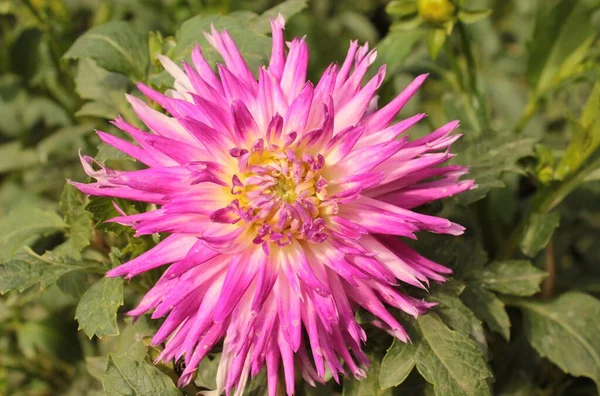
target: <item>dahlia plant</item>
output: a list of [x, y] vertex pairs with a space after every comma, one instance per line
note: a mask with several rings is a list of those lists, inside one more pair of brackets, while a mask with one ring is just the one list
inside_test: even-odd
[[111, 170], [87, 156], [80, 157], [86, 173], [97, 181], [90, 184], [72, 183], [86, 194], [130, 199], [155, 204], [157, 209], [136, 215], [124, 214], [109, 221], [133, 227], [137, 236], [159, 233], [171, 234], [152, 249], [106, 274], [130, 278], [157, 267], [171, 265], [130, 315], [137, 317], [151, 310], [153, 319], [167, 317], [151, 343], [166, 345], [157, 360], [168, 361], [184, 357], [186, 367], [177, 383], [182, 387], [192, 380], [200, 362], [219, 341], [223, 340], [223, 352], [219, 366], [217, 393], [234, 388], [241, 395], [250, 376], [256, 376], [266, 365], [270, 395], [276, 394], [279, 366], [283, 365], [287, 394], [294, 394], [296, 366], [308, 383], [322, 382], [327, 367], [335, 379], [347, 372], [359, 379], [369, 361], [361, 348], [367, 336], [354, 317], [359, 306], [376, 316], [375, 324], [406, 343], [408, 335], [385, 305], [418, 317], [434, 304], [411, 297], [396, 287], [401, 283], [425, 289], [431, 280], [442, 283], [451, 270], [420, 255], [398, 237], [413, 239], [419, 230], [460, 236], [465, 228], [444, 218], [422, 215], [411, 208], [473, 188], [473, 180], [458, 181], [467, 170], [460, 166], [440, 166], [452, 157], [449, 148], [461, 135], [452, 133], [459, 125], [455, 120], [422, 138], [410, 140], [406, 131], [426, 115], [420, 114], [394, 123], [394, 118], [427, 78], [422, 74], [391, 102], [378, 110], [376, 93], [387, 71], [383, 65], [367, 83], [362, 82], [378, 52], [352, 42], [342, 66], [331, 64], [316, 85], [306, 80], [308, 48], [304, 37], [284, 43], [284, 18], [271, 19], [272, 51], [269, 65], [260, 69], [256, 80], [228, 33], [213, 28], [207, 39], [226, 61], [214, 73], [198, 46], [192, 51], [192, 65], [183, 62], [183, 70], [166, 56], [159, 59], [175, 80], [173, 88], [162, 94], [141, 83], [137, 88], [169, 114], [165, 115], [132, 95], [127, 100], [150, 132], [145, 132], [119, 118], [113, 124], [131, 136], [137, 145], [100, 131], [101, 140], [148, 166], [146, 170], [130, 171]]

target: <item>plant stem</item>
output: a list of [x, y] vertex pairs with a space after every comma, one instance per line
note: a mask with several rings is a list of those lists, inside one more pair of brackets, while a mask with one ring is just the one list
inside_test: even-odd
[[552, 297], [554, 291], [554, 287], [556, 276], [556, 263], [554, 249], [554, 245], [552, 240], [550, 240], [546, 248], [546, 256], [545, 269], [548, 274], [547, 278], [544, 281], [542, 287], [542, 298], [548, 298]]
[[462, 22], [458, 21], [456, 27], [461, 41], [461, 45], [464, 53], [467, 64], [467, 72], [470, 91], [473, 95], [474, 107], [479, 117], [481, 123], [485, 129], [490, 129], [490, 119], [487, 110], [485, 99], [482, 93], [479, 89], [477, 65], [472, 50], [469, 38], [465, 27]]
[[535, 96], [531, 96], [527, 105], [522, 115], [516, 125], [514, 131], [516, 134], [520, 134], [522, 131], [537, 112], [540, 106], [540, 102], [539, 98]]

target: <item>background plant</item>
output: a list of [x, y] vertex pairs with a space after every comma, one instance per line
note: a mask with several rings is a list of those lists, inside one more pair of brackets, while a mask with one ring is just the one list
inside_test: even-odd
[[[419, 250], [456, 271], [447, 284], [432, 286], [430, 295], [413, 293], [438, 303], [431, 313], [416, 320], [400, 317], [412, 335], [412, 344], [402, 344], [367, 324], [368, 350], [373, 362], [365, 381], [328, 382], [320, 387], [299, 386], [299, 395], [595, 395], [600, 385], [600, 238], [600, 89], [599, 0], [337, 0], [256, 0], [1, 0], [0, 5], [0, 297], [0, 395], [191, 394], [213, 387], [219, 352], [202, 362], [194, 384], [180, 391], [173, 384], [182, 368], [179, 362], [154, 368], [150, 362], [160, 352], [147, 345], [157, 323], [143, 319], [134, 324], [121, 314], [134, 305], [161, 273], [157, 271], [138, 277], [125, 285], [121, 279], [103, 279], [104, 271], [145, 251], [158, 241], [159, 236], [134, 238], [127, 228], [102, 222], [116, 214], [110, 199], [86, 198], [65, 184], [65, 179], [85, 180], [77, 156], [78, 149], [118, 168], [133, 169], [140, 165], [98, 142], [94, 128], [116, 133], [108, 121], [118, 115], [135, 124], [123, 94], [138, 95], [134, 83], [141, 81], [163, 90], [171, 83], [155, 57], [163, 53], [177, 60], [186, 59], [196, 41], [208, 48], [202, 33], [212, 24], [230, 31], [254, 70], [267, 61], [270, 49], [268, 17], [281, 12], [288, 17], [287, 36], [307, 34], [311, 52], [310, 74], [317, 77], [330, 62], [341, 60], [351, 38], [378, 46], [378, 64], [388, 63], [388, 74], [379, 103], [385, 103], [416, 75], [427, 71], [431, 76], [416, 100], [411, 101], [403, 113], [427, 112], [429, 116], [412, 135], [416, 137], [450, 119], [461, 119], [464, 138], [457, 144], [455, 162], [468, 165], [480, 188], [440, 204], [420, 208], [424, 213], [440, 213], [469, 227], [463, 238], [424, 237], [414, 244]], [[122, 201], [118, 205], [129, 213], [146, 211], [144, 204]], [[264, 381], [258, 376], [246, 393], [264, 395]], [[204, 54], [216, 63], [217, 54], [206, 49]]]

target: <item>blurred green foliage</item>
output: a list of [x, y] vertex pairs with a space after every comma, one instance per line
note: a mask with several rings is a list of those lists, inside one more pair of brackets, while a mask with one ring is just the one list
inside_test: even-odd
[[[214, 386], [219, 351], [202, 362], [195, 383], [180, 391], [174, 387], [179, 362], [152, 368], [149, 363], [160, 352], [147, 342], [158, 323], [143, 318], [134, 324], [122, 316], [160, 276], [159, 270], [140, 276], [125, 286], [120, 279], [103, 279], [104, 271], [146, 251], [158, 241], [158, 236], [135, 238], [127, 228], [102, 221], [117, 215], [110, 199], [84, 197], [64, 180], [85, 180], [77, 155], [78, 150], [120, 169], [136, 169], [140, 165], [100, 143], [93, 131], [99, 129], [118, 134], [108, 121], [118, 115], [137, 124], [123, 94], [139, 95], [134, 84], [141, 81], [163, 89], [171, 82], [157, 59], [158, 53], [185, 60], [196, 41], [203, 45], [210, 62], [219, 61], [201, 34], [213, 23], [219, 28], [228, 28], [254, 71], [268, 59], [270, 49], [267, 17], [282, 11], [288, 18], [286, 37], [306, 35], [311, 52], [309, 76], [315, 80], [330, 62], [342, 62], [350, 40], [357, 39], [379, 49], [376, 65], [388, 64], [388, 72], [378, 103], [385, 104], [417, 74], [431, 73], [423, 89], [402, 111], [401, 117], [427, 111], [429, 117], [411, 133], [417, 138], [450, 119], [460, 119], [463, 138], [456, 145], [456, 163], [468, 165], [480, 188], [443, 203], [420, 208], [427, 213], [439, 213], [467, 225], [467, 235], [458, 239], [424, 235], [415, 246], [455, 271], [453, 281], [432, 287], [431, 294], [410, 293], [439, 303], [432, 313], [413, 321], [399, 315], [412, 336], [413, 344], [402, 344], [369, 325], [367, 350], [373, 361], [365, 381], [329, 382], [315, 389], [300, 383], [296, 392], [301, 395], [507, 395], [572, 396], [597, 394], [600, 383], [600, 203], [600, 0], [229, 0], [0, 0], [0, 294], [0, 395], [53, 395], [192, 394]], [[145, 205], [119, 199], [118, 205], [129, 214], [146, 211]], [[264, 395], [264, 376], [258, 376], [248, 387], [247, 394]]]

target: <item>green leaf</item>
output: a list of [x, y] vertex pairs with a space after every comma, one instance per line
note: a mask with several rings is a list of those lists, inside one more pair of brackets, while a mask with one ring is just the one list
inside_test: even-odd
[[93, 124], [84, 123], [76, 125], [63, 127], [41, 141], [36, 148], [39, 159], [44, 164], [52, 161], [52, 157], [69, 158], [77, 158], [77, 152], [85, 143], [83, 138], [93, 132], [94, 128]]
[[[211, 24], [218, 30], [226, 29], [231, 36], [251, 71], [256, 73], [260, 67], [268, 63], [271, 50], [271, 40], [268, 36], [249, 29], [248, 26], [256, 16], [253, 12], [235, 12], [228, 15], [213, 15], [207, 16], [199, 15], [184, 22], [176, 35], [177, 44], [173, 52], [173, 61], [178, 62], [185, 59], [189, 60], [193, 46], [199, 44], [202, 48], [203, 54], [209, 64], [214, 65], [222, 60], [218, 52], [208, 43], [203, 32], [210, 32]], [[166, 79], [166, 71], [159, 75], [157, 83], [164, 83]]]
[[478, 284], [473, 284], [469, 283], [463, 292], [460, 297], [476, 316], [484, 322], [491, 330], [500, 334], [507, 342], [510, 337], [510, 320], [506, 311], [504, 303], [493, 293], [488, 291]]
[[465, 334], [449, 329], [437, 315], [430, 313], [420, 317], [417, 322], [421, 335], [417, 353], [415, 357], [417, 369], [426, 380], [434, 385], [435, 394], [439, 396], [478, 396], [491, 395], [486, 379], [492, 377], [479, 346]]
[[463, 193], [458, 196], [459, 203], [469, 204], [485, 197], [491, 188], [503, 188], [504, 184], [500, 177], [506, 171], [520, 173], [524, 172], [517, 163], [522, 158], [533, 155], [535, 139], [524, 137], [515, 137], [506, 133], [493, 136], [486, 135], [476, 140], [465, 139], [456, 146], [456, 163], [469, 166], [468, 178], [474, 178], [478, 187], [472, 190]]
[[563, 178], [576, 172], [589, 157], [597, 150], [600, 145], [600, 82], [597, 82], [594, 86], [585, 107], [580, 121], [571, 120], [571, 127], [572, 139], [568, 146], [565, 154], [558, 166], [556, 172], [558, 178]]
[[66, 225], [61, 217], [53, 211], [39, 209], [34, 207], [21, 206], [13, 210], [6, 216], [0, 220], [0, 263], [10, 260], [16, 251], [23, 246], [36, 240], [41, 236], [64, 230]]
[[299, 13], [306, 8], [308, 4], [308, 0], [287, 0], [268, 10], [259, 16], [255, 18], [250, 22], [249, 27], [257, 33], [271, 33], [270, 18], [276, 18], [279, 14], [283, 15], [287, 22], [294, 15]]
[[391, 16], [396, 17], [405, 17], [409, 15], [417, 13], [418, 9], [416, 0], [394, 0], [387, 4], [385, 9], [386, 13]]
[[457, 281], [450, 281], [434, 289], [428, 297], [428, 300], [439, 303], [433, 309], [444, 322], [451, 328], [468, 335], [479, 344], [483, 351], [487, 352], [487, 346], [483, 329], [482, 323], [467, 306], [466, 307], [459, 297], [465, 288], [464, 283]]
[[130, 111], [125, 96], [129, 82], [127, 77], [120, 74], [109, 72], [97, 66], [92, 59], [86, 57], [80, 60], [78, 66], [77, 74], [75, 79], [76, 91], [81, 98], [91, 101], [85, 104], [76, 114], [78, 116], [95, 116], [110, 119], [114, 118], [119, 114], [128, 114]]
[[435, 60], [441, 51], [446, 41], [447, 36], [446, 32], [442, 29], [431, 29], [428, 33], [428, 41], [427, 39], [429, 55], [431, 59]]
[[139, 362], [143, 361], [147, 355], [147, 347], [143, 339], [151, 336], [157, 331], [151, 326], [149, 318], [145, 316], [141, 316], [133, 323], [132, 317], [126, 318], [118, 336], [112, 337], [105, 337], [98, 341], [100, 352], [102, 356], [86, 357], [86, 364], [88, 371], [95, 378], [101, 380], [108, 364], [108, 358], [107, 354], [114, 356], [125, 356]]
[[578, 66], [584, 58], [588, 48], [592, 44], [595, 33], [590, 21], [591, 11], [590, 5], [583, 1], [562, 0], [558, 2], [544, 2], [540, 4], [531, 41], [528, 46], [529, 50], [526, 76], [536, 95], [540, 96], [550, 89], [556, 86], [561, 80], [574, 74]]
[[540, 290], [539, 286], [541, 282], [547, 275], [546, 273], [533, 266], [528, 260], [510, 260], [508, 261], [497, 261], [492, 263], [484, 269], [473, 274], [473, 278], [481, 283], [485, 288], [504, 294], [520, 296], [529, 296], [534, 294]]
[[71, 185], [67, 183], [64, 188], [59, 205], [61, 211], [68, 226], [68, 236], [69, 238], [65, 244], [61, 245], [60, 252], [67, 254], [74, 258], [80, 258], [82, 250], [89, 245], [92, 233], [91, 214], [85, 210], [85, 197], [81, 192]]
[[28, 148], [23, 148], [21, 142], [17, 141], [13, 141], [8, 143], [0, 144], [0, 173], [5, 173], [29, 168], [38, 164], [39, 163], [39, 159], [34, 149]]
[[415, 362], [414, 358], [417, 351], [417, 346], [411, 343], [406, 343], [394, 338], [393, 343], [387, 351], [381, 363], [381, 367], [379, 373], [379, 384], [382, 389], [386, 389], [391, 387], [395, 387], [404, 382], [415, 366]]
[[89, 197], [88, 202], [85, 209], [91, 213], [94, 221], [94, 227], [102, 230], [106, 232], [111, 231], [120, 234], [129, 228], [115, 223], [106, 223], [107, 220], [120, 215], [114, 207], [113, 202], [117, 205], [129, 215], [143, 212], [145, 208], [144, 204], [117, 198], [103, 197]]
[[84, 294], [88, 287], [88, 275], [83, 271], [76, 270], [65, 274], [58, 279], [57, 284], [61, 291], [69, 295], [78, 299]]
[[212, 359], [206, 357], [200, 361], [197, 374], [194, 380], [194, 384], [199, 387], [202, 387], [210, 390], [214, 390], [217, 386], [216, 381], [217, 372], [220, 360], [220, 355], [218, 355]]
[[600, 324], [600, 301], [589, 295], [578, 292], [568, 292], [550, 301], [522, 300], [511, 300], [511, 304], [518, 306], [523, 310], [525, 334], [533, 347], [540, 355], [547, 358], [561, 368], [565, 372], [575, 376], [583, 376], [593, 379], [600, 390]]
[[377, 51], [378, 55], [374, 65], [372, 66], [373, 70], [377, 70], [382, 65], [387, 65], [387, 71], [386, 78], [391, 77], [399, 68], [403, 66], [405, 60], [418, 41], [422, 38], [426, 31], [422, 29], [407, 31], [397, 31], [388, 33], [377, 45]]
[[520, 245], [522, 252], [529, 257], [533, 257], [541, 250], [547, 246], [555, 230], [559, 226], [560, 218], [560, 214], [555, 212], [551, 213], [532, 213], [526, 226], [526, 230]]
[[107, 70], [127, 75], [137, 80], [145, 80], [146, 75], [149, 64], [148, 43], [145, 35], [135, 30], [131, 24], [120, 21], [114, 21], [103, 25], [91, 28], [75, 41], [63, 57], [67, 59], [76, 59], [87, 57], [94, 59], [99, 66]]
[[458, 19], [466, 24], [470, 24], [475, 23], [484, 19], [488, 17], [492, 13], [492, 9], [477, 10], [473, 10], [461, 9], [458, 14]]
[[344, 380], [343, 385], [343, 396], [392, 396], [392, 389], [385, 390], [381, 389], [379, 383], [379, 377], [380, 365], [378, 357], [371, 356], [371, 362], [366, 373], [366, 378], [359, 380], [350, 377]]
[[106, 372], [102, 379], [103, 388], [107, 396], [127, 396], [131, 395], [142, 396], [150, 396], [154, 395], [169, 396], [181, 395], [169, 377], [154, 366], [143, 361], [138, 362], [128, 357], [118, 357], [110, 355]]
[[90, 287], [82, 297], [76, 309], [75, 318], [79, 323], [79, 329], [84, 331], [89, 338], [95, 336], [101, 338], [107, 335], [119, 335], [119, 329], [117, 323], [117, 310], [123, 303], [123, 281], [119, 278], [103, 278]]
[[19, 251], [9, 262], [0, 265], [0, 294], [3, 294], [10, 290], [17, 290], [22, 291], [34, 285], [39, 283], [41, 288], [46, 288], [55, 282], [62, 276], [73, 271], [97, 268], [97, 265], [89, 262], [76, 261], [64, 256], [57, 255], [50, 252], [45, 253], [42, 257], [38, 255], [28, 248]]

